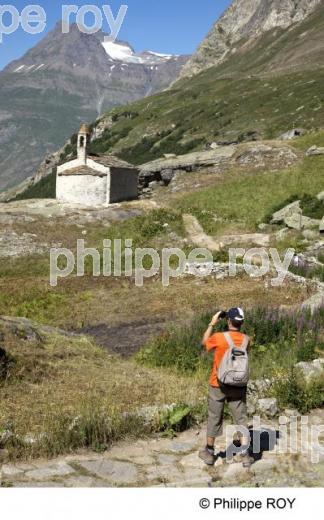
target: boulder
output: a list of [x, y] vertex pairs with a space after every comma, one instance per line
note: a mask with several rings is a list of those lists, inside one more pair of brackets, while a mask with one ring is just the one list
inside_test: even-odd
[[277, 402], [277, 399], [273, 398], [268, 398], [264, 399], [259, 399], [257, 403], [257, 408], [260, 413], [268, 417], [274, 417], [278, 414], [279, 410]]
[[324, 147], [318, 147], [314, 145], [307, 150], [306, 155], [307, 156], [313, 156], [320, 155], [324, 155]]
[[300, 205], [300, 201], [296, 201], [289, 204], [280, 210], [274, 213], [272, 217], [271, 223], [274, 224], [278, 224], [284, 222], [284, 220], [288, 217], [292, 215], [301, 215], [302, 211]]
[[255, 399], [260, 398], [265, 395], [266, 395], [269, 390], [270, 390], [274, 383], [274, 379], [263, 379], [261, 380], [251, 380], [248, 384], [248, 394], [254, 398]]
[[159, 182], [155, 181], [153, 181], [149, 183], [148, 188], [153, 189], [158, 187], [159, 186]]
[[307, 133], [307, 130], [300, 128], [297, 128], [290, 130], [280, 135], [279, 138], [281, 140], [291, 140], [304, 135]]
[[296, 368], [300, 370], [304, 377], [307, 383], [308, 382], [309, 382], [313, 379], [319, 376], [324, 374], [324, 359], [317, 359], [311, 362], [301, 362], [296, 365]]
[[299, 231], [305, 229], [310, 229], [314, 227], [316, 227], [320, 225], [320, 221], [309, 217], [304, 216], [300, 214], [295, 213], [284, 218], [284, 222], [286, 225], [288, 227]]
[[210, 142], [212, 143], [207, 143], [205, 149], [208, 150], [214, 150], [218, 148], [218, 146], [219, 146], [217, 142]]
[[324, 191], [320, 192], [317, 196], [317, 199], [321, 201], [323, 201], [324, 199]]
[[165, 185], [169, 185], [172, 180], [175, 174], [174, 170], [172, 168], [168, 168], [166, 169], [161, 171], [161, 178]]

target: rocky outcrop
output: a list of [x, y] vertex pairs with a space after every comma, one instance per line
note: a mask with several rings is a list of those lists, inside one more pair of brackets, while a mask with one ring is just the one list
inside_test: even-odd
[[279, 224], [284, 222], [286, 218], [288, 218], [293, 215], [301, 215], [302, 213], [299, 200], [296, 201], [286, 206], [273, 214], [271, 221], [271, 224]]
[[278, 28], [286, 29], [291, 26], [304, 20], [317, 6], [322, 0], [234, 0], [230, 7], [216, 23], [196, 52], [184, 67], [181, 73], [182, 78], [193, 76], [208, 68], [222, 63], [242, 45], [242, 41], [250, 43], [268, 31]]
[[[283, 239], [286, 232], [290, 229], [304, 232], [304, 236], [307, 240], [307, 235], [305, 231], [307, 231], [311, 240], [315, 239], [319, 231], [321, 234], [322, 221], [318, 219], [313, 218], [303, 215], [303, 211], [301, 207], [301, 200], [296, 200], [276, 212], [272, 215], [271, 224], [284, 224], [288, 227], [286, 229], [280, 230], [276, 233], [277, 240]], [[321, 193], [317, 195], [317, 200], [321, 200]]]
[[324, 147], [318, 147], [314, 145], [307, 150], [306, 155], [307, 156], [311, 156], [324, 155]]
[[278, 402], [277, 404], [277, 399], [273, 398], [262, 398], [264, 399], [259, 399], [257, 403], [257, 411], [263, 415], [263, 416], [270, 417], [274, 417], [279, 413]]
[[287, 227], [298, 231], [306, 229], [311, 229], [315, 227], [318, 228], [320, 224], [320, 220], [314, 219], [295, 213], [285, 218], [284, 221]]
[[19, 234], [13, 231], [7, 231], [1, 232], [0, 230], [0, 258], [16, 257], [20, 257], [43, 253], [47, 251], [51, 246], [55, 248], [54, 244], [50, 245], [45, 243], [39, 243], [37, 240], [37, 235], [29, 233], [25, 233]]
[[141, 165], [139, 178], [140, 190], [145, 197], [150, 196], [153, 189], [160, 184], [165, 186], [170, 184], [177, 174], [185, 172], [193, 172], [198, 171], [204, 173], [214, 173], [223, 171], [232, 166], [260, 168], [268, 167], [277, 168], [281, 168], [288, 167], [298, 161], [298, 157], [294, 151], [288, 146], [280, 146], [261, 143], [255, 144], [249, 143], [224, 146], [219, 145], [211, 149], [204, 151], [199, 151], [180, 156], [172, 155], [168, 155], [160, 159]]
[[284, 140], [292, 140], [298, 137], [300, 137], [307, 133], [308, 132], [304, 129], [299, 128], [295, 128], [284, 133], [279, 136], [279, 139]]
[[196, 152], [180, 156], [165, 158], [165, 157], [145, 164], [139, 167], [140, 169], [139, 182], [142, 187], [148, 187], [149, 183], [153, 181], [161, 182], [165, 185], [168, 185], [171, 181], [176, 173], [181, 172], [205, 171], [209, 168], [213, 168], [214, 170], [230, 160], [233, 156], [235, 152], [235, 148], [231, 146], [226, 147], [220, 147], [214, 150]]
[[15, 336], [26, 341], [40, 340], [44, 334], [55, 334], [59, 335], [63, 337], [67, 337], [76, 336], [76, 334], [67, 332], [61, 329], [45, 325], [42, 325], [29, 319], [20, 317], [4, 316], [0, 316], [0, 331], [3, 333], [9, 333]]

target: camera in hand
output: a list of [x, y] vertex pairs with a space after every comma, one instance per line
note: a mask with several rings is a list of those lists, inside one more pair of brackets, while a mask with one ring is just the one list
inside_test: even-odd
[[229, 316], [228, 315], [227, 311], [222, 311], [219, 317], [221, 319], [225, 319]]

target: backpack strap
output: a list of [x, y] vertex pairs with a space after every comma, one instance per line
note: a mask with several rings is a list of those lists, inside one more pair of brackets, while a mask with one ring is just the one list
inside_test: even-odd
[[236, 346], [229, 332], [225, 332], [224, 335], [225, 338], [229, 347], [229, 348], [233, 349], [234, 348], [235, 350]]
[[241, 347], [245, 352], [247, 351], [250, 341], [250, 340], [249, 336], [245, 335], [244, 334], [244, 339], [242, 344]]
[[[237, 347], [234, 342], [229, 332], [225, 332], [224, 335], [229, 347], [232, 349], [236, 349]], [[247, 350], [250, 340], [249, 336], [245, 335], [244, 334], [243, 344], [242, 342], [241, 348], [245, 351], [247, 351]]]

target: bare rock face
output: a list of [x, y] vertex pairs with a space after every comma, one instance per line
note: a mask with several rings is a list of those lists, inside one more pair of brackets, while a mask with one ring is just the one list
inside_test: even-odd
[[181, 77], [190, 77], [208, 68], [222, 63], [228, 56], [231, 52], [235, 52], [235, 46], [241, 39], [255, 39], [266, 32], [276, 28], [287, 28], [295, 24], [303, 21], [309, 14], [313, 12], [321, 0], [234, 0], [231, 6], [217, 22], [200, 46], [197, 51], [187, 63], [182, 70]]

